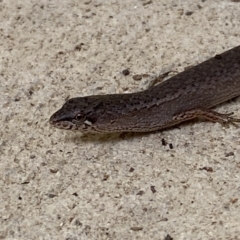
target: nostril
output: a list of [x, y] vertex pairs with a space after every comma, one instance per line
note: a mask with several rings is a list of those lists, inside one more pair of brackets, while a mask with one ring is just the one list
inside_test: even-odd
[[59, 119], [58, 114], [55, 113], [50, 117], [49, 122], [52, 123], [56, 123]]
[[50, 123], [54, 123], [56, 121], [55, 116], [55, 114], [54, 114], [50, 117], [49, 121]]

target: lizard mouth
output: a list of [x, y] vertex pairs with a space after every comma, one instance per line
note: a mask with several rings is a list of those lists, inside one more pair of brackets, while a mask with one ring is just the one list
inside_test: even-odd
[[59, 129], [70, 130], [77, 130], [78, 128], [78, 126], [74, 123], [73, 123], [71, 118], [70, 117], [66, 117], [65, 115], [61, 117], [61, 115], [59, 115], [59, 111], [55, 113], [50, 117], [49, 121], [50, 123], [50, 124]]
[[73, 123], [69, 121], [56, 121], [50, 120], [51, 125], [52, 125], [57, 128], [67, 130], [76, 130], [78, 129], [76, 124]]

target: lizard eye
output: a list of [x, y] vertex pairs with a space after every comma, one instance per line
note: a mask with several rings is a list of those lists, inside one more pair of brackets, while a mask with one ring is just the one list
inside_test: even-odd
[[83, 122], [84, 116], [84, 115], [79, 113], [79, 115], [78, 113], [75, 117], [75, 120], [80, 121], [82, 120]]

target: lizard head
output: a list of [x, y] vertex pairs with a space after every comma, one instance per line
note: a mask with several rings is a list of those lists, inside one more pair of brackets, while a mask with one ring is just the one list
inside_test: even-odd
[[60, 109], [51, 116], [49, 121], [52, 126], [62, 129], [71, 130], [79, 130], [83, 132], [94, 132], [94, 124], [97, 120], [97, 116], [104, 111], [103, 107], [103, 102], [99, 100], [99, 97], [93, 96], [87, 97], [81, 97], [69, 99]]

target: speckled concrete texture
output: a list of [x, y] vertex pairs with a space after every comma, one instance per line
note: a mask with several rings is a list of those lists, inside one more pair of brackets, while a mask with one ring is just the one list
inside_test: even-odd
[[[208, 58], [240, 44], [240, 2], [228, 0], [212, 0], [207, 1], [191, 0], [180, 1], [174, 0], [163, 1], [139, 0], [84, 0], [80, 1], [34, 0], [0, 0], [0, 104], [1, 108], [0, 147], [0, 239], [63, 239], [67, 240], [88, 239], [156, 239], [160, 240], [173, 239], [240, 239], [240, 129], [232, 126], [226, 127], [208, 122], [191, 122], [166, 131], [148, 134], [134, 134], [95, 136], [83, 136], [79, 133], [68, 132], [51, 127], [48, 122], [49, 116], [62, 105], [67, 98], [95, 94], [121, 93], [137, 91], [146, 88], [149, 80], [144, 77], [138, 81], [133, 79], [134, 74], [151, 74], [163, 72], [167, 69], [179, 72], [188, 66], [197, 64]], [[217, 107], [219, 112], [234, 112], [236, 116], [240, 116], [240, 98]], [[121, 71], [128, 68], [131, 73], [125, 77]]]

